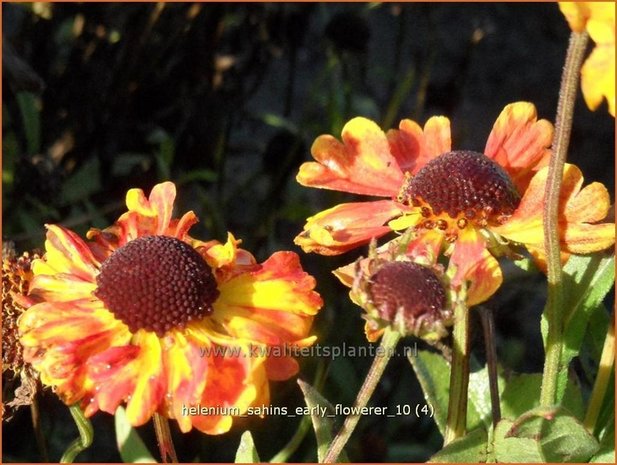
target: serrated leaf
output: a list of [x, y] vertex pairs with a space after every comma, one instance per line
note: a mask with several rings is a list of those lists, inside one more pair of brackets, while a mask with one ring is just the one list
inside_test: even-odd
[[115, 424], [116, 443], [121, 457], [124, 463], [155, 463], [156, 461], [139, 436], [137, 432], [130, 424], [126, 416], [126, 412], [124, 408], [119, 406], [116, 411], [114, 418]]
[[247, 430], [242, 434], [238, 448], [236, 452], [235, 463], [256, 463], [260, 462], [259, 456], [254, 443], [251, 433]]
[[514, 462], [584, 462], [590, 459], [599, 449], [599, 445], [595, 438], [587, 432], [581, 423], [564, 409], [539, 407], [520, 416], [516, 421], [504, 420], [496, 428], [494, 445], [497, 461]]
[[466, 435], [453, 441], [436, 454], [432, 456], [429, 462], [436, 463], [483, 463], [487, 461], [487, 431], [483, 428], [479, 428], [472, 431]]
[[[317, 450], [318, 461], [322, 462], [333, 439], [333, 418], [329, 416], [335, 414], [335, 410], [331, 403], [326, 399], [311, 385], [301, 380], [297, 381], [304, 395], [305, 402], [310, 413], [312, 422], [316, 437], [318, 449]], [[338, 462], [347, 462], [349, 461], [344, 450], [339, 454]], [[326, 408], [326, 415], [322, 414], [324, 408]]]

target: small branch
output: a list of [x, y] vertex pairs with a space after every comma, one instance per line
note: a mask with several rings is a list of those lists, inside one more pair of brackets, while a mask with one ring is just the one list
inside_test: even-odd
[[[380, 379], [389, 360], [393, 353], [400, 338], [400, 333], [388, 327], [385, 331], [375, 358], [354, 403], [353, 410], [360, 409], [366, 406]], [[334, 439], [324, 458], [323, 463], [331, 463], [336, 462], [341, 452], [351, 436], [361, 416], [359, 415], [350, 414], [345, 420], [343, 426]]]

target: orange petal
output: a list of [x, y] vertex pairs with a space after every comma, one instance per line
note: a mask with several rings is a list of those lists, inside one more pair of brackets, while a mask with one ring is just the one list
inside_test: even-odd
[[308, 219], [303, 232], [293, 240], [306, 252], [315, 252], [325, 255], [337, 255], [369, 242], [373, 237], [377, 238], [391, 231], [390, 227], [383, 225], [393, 218], [399, 216], [403, 213], [403, 206], [392, 201], [384, 200], [380, 201], [341, 204], [327, 210], [323, 211]]
[[[592, 183], [581, 190], [583, 179], [582, 173], [575, 165], [565, 164], [559, 206], [559, 217], [560, 239], [562, 251], [580, 254], [590, 253], [608, 248], [614, 243], [615, 235], [614, 223], [594, 224], [606, 217], [609, 207], [609, 194], [600, 183]], [[543, 216], [544, 194], [548, 168], [544, 168], [534, 176], [516, 212], [504, 225], [492, 228], [496, 232], [509, 239], [525, 244], [541, 263], [544, 259], [544, 245]]]
[[206, 386], [203, 395], [198, 404], [199, 408], [218, 408], [221, 413], [217, 414], [215, 409], [211, 415], [197, 415], [192, 417], [193, 426], [207, 434], [221, 434], [227, 432], [232, 425], [233, 410], [238, 415], [245, 412], [256, 399], [258, 391], [267, 401], [268, 395], [268, 386], [263, 365], [255, 363], [255, 359], [239, 357], [211, 357], [207, 372]]
[[311, 149], [311, 153], [317, 162], [307, 162], [302, 165], [296, 180], [304, 186], [329, 189], [360, 194], [390, 197], [397, 195], [403, 181], [403, 175], [394, 157], [390, 152], [390, 148], [386, 137], [382, 130], [373, 122], [367, 119], [358, 117], [351, 120], [344, 126], [342, 133], [342, 143], [330, 135], [322, 135], [315, 140]]
[[500, 165], [509, 173], [520, 192], [524, 192], [530, 180], [539, 168], [546, 165], [550, 156], [550, 146], [552, 142], [553, 127], [551, 123], [546, 120], [537, 120], [536, 108], [533, 104], [525, 102], [517, 102], [506, 106], [497, 119], [489, 136], [484, 153]]
[[390, 130], [387, 134], [392, 153], [396, 159], [402, 171], [416, 174], [427, 162], [436, 157], [451, 150], [450, 121], [444, 117], [431, 117], [424, 126], [424, 130], [414, 121], [407, 119], [402, 120], [398, 130]]
[[265, 366], [268, 379], [275, 381], [284, 381], [297, 374], [299, 370], [299, 363], [292, 357], [278, 356], [274, 357], [270, 356], [266, 361]]

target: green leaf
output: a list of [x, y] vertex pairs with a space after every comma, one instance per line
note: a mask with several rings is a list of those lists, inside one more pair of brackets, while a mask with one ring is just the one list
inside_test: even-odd
[[250, 431], [246, 430], [241, 437], [239, 446], [236, 452], [235, 463], [256, 463], [260, 462], [260, 460]]
[[125, 152], [120, 154], [119, 154], [114, 158], [111, 171], [113, 176], [121, 177], [129, 175], [133, 169], [138, 167], [142, 173], [148, 170], [151, 164], [151, 156], [141, 153]]
[[[467, 419], [468, 431], [470, 431], [482, 423], [488, 429], [492, 424], [492, 409], [488, 376], [488, 369], [485, 367], [478, 371], [470, 373], [468, 389], [469, 400], [468, 405]], [[498, 375], [498, 383], [499, 389], [503, 389], [504, 385], [504, 381], [502, 377]]]
[[[612, 412], [613, 421], [608, 429], [607, 429], [601, 434], [600, 447], [598, 451], [590, 460], [590, 462], [603, 463], [615, 463], [616, 458], [615, 455], [615, 439], [614, 416], [614, 407]], [[614, 396], [606, 396], [613, 398], [613, 406], [614, 404]]]
[[98, 157], [94, 157], [87, 161], [69, 178], [63, 183], [61, 193], [61, 198], [64, 204], [68, 204], [77, 203], [88, 198], [93, 194], [100, 191], [102, 188], [100, 181], [100, 162]]
[[[442, 435], [444, 435], [447, 416], [450, 376], [450, 366], [440, 354], [427, 351], [419, 351], [417, 355], [411, 354], [408, 358], [413, 367], [426, 399], [433, 407], [435, 421]], [[469, 399], [467, 407], [467, 431], [473, 430], [482, 424], [486, 426], [490, 425], [492, 420], [491, 410], [490, 395], [487, 370], [485, 368], [470, 374], [468, 391]]]
[[[310, 413], [312, 422], [316, 437], [318, 449], [317, 451], [318, 461], [322, 462], [333, 438], [333, 420], [330, 416], [335, 414], [335, 410], [331, 403], [327, 400], [313, 387], [309, 384], [301, 380], [297, 381], [304, 395], [304, 399]], [[339, 455], [338, 462], [345, 462], [349, 461], [344, 450]], [[326, 414], [323, 414], [323, 408], [326, 408]]]
[[487, 456], [487, 431], [483, 428], [479, 428], [472, 431], [464, 436], [453, 441], [436, 454], [432, 456], [429, 462], [438, 463], [482, 463], [486, 462]]
[[114, 418], [115, 426], [116, 441], [119, 453], [124, 463], [155, 463], [156, 461], [135, 430], [128, 421], [126, 414], [126, 410], [120, 405], [116, 410]]
[[509, 437], [509, 433], [514, 426], [514, 422], [508, 419], [503, 419], [497, 425], [495, 429], [494, 436], [493, 452], [497, 462], [524, 463], [538, 463], [544, 461], [542, 455], [539, 451], [536, 443], [533, 439], [514, 437]]
[[[501, 397], [501, 406], [502, 418], [516, 419], [524, 413], [538, 406], [542, 380], [542, 375], [538, 373], [530, 374], [513, 374], [508, 377], [505, 383]], [[573, 380], [569, 380], [566, 387], [562, 402], [562, 406], [578, 418], [582, 418], [584, 412], [584, 408], [582, 394], [579, 387]]]
[[17, 95], [17, 100], [22, 118], [22, 122], [26, 136], [27, 148], [27, 154], [32, 155], [39, 153], [41, 144], [40, 141], [41, 137], [40, 118], [40, 101], [35, 94], [28, 92], [19, 92]]
[[558, 382], [559, 389], [558, 400], [562, 398], [568, 375], [568, 367], [571, 360], [579, 354], [590, 316], [595, 309], [602, 304], [604, 298], [614, 285], [615, 275], [614, 255], [598, 254], [584, 256], [571, 256], [563, 270], [564, 282], [564, 302], [566, 303], [564, 311], [564, 345]]
[[595, 438], [585, 430], [581, 423], [564, 409], [553, 407], [549, 408], [541, 407], [522, 414], [516, 421], [504, 420], [498, 424], [495, 433], [494, 448], [497, 461], [512, 462], [586, 462], [599, 450], [599, 445]]
[[542, 374], [512, 374], [506, 381], [501, 397], [501, 406], [502, 418], [507, 418], [513, 420], [517, 418], [525, 412], [535, 407], [539, 404], [539, 397], [542, 378]]
[[449, 395], [450, 367], [443, 357], [438, 354], [427, 351], [419, 351], [416, 356], [411, 354], [408, 358], [414, 370], [422, 388], [425, 398], [434, 407], [434, 418], [442, 437], [445, 433]]

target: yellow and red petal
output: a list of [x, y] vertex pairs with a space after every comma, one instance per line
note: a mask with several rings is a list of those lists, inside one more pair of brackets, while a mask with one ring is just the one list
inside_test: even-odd
[[118, 321], [105, 309], [95, 309], [96, 303], [89, 301], [74, 301], [61, 303], [42, 302], [31, 307], [20, 318], [19, 325], [21, 336], [20, 341], [24, 349], [24, 359], [32, 364], [35, 369], [41, 373], [41, 378], [44, 383], [55, 387], [57, 393], [68, 403], [73, 403], [86, 396], [93, 385], [86, 372], [87, 362], [90, 357], [115, 345], [127, 343], [130, 338], [130, 334], [124, 325]]
[[111, 348], [90, 358], [88, 375], [96, 387], [93, 394], [93, 400], [86, 409], [86, 414], [93, 414], [96, 408], [113, 414], [120, 403], [127, 402], [126, 412], [128, 421], [136, 427], [147, 422], [163, 402], [167, 385], [162, 360], [162, 351], [161, 342], [155, 333], [140, 330], [132, 336], [131, 345]]
[[[559, 219], [560, 239], [562, 251], [571, 253], [584, 254], [606, 249], [615, 242], [615, 227], [613, 223], [595, 224], [606, 217], [610, 204], [609, 194], [604, 186], [598, 183], [593, 183], [582, 189], [583, 175], [575, 165], [565, 164], [559, 206]], [[535, 175], [523, 197], [518, 208], [510, 219], [503, 225], [492, 228], [497, 233], [513, 241], [525, 244], [541, 264], [544, 260], [544, 246], [543, 215], [544, 195], [548, 168], [544, 168]]]
[[405, 119], [400, 122], [398, 130], [391, 130], [386, 133], [390, 144], [391, 152], [396, 159], [400, 168], [404, 172], [415, 174], [430, 160], [451, 150], [451, 141], [450, 122], [447, 117], [430, 117], [423, 129], [414, 121]]
[[373, 238], [381, 237], [391, 231], [390, 226], [384, 226], [390, 219], [400, 216], [406, 209], [403, 205], [387, 200], [380, 201], [340, 204], [332, 208], [323, 211], [313, 216], [308, 219], [303, 231], [293, 241], [306, 252], [315, 252], [325, 255], [337, 255], [369, 242]]
[[34, 275], [45, 274], [52, 275], [58, 273], [63, 273], [72, 274], [83, 281], [90, 282], [94, 282], [100, 263], [96, 260], [87, 244], [81, 238], [71, 231], [59, 225], [46, 225], [47, 229], [45, 246], [46, 250], [45, 258], [36, 260], [32, 263]]
[[358, 117], [349, 121], [344, 127], [342, 133], [342, 142], [329, 135], [319, 136], [312, 145], [311, 152], [316, 161], [302, 164], [296, 180], [304, 186], [328, 189], [359, 194], [390, 197], [396, 196], [403, 181], [403, 174], [391, 152], [385, 133], [373, 122], [365, 118]]
[[184, 407], [197, 404], [201, 397], [205, 386], [208, 366], [208, 358], [204, 356], [203, 349], [199, 344], [186, 337], [182, 331], [171, 331], [162, 342], [164, 347], [163, 354], [163, 361], [167, 383], [165, 401], [169, 416], [177, 420], [181, 431], [188, 432], [192, 427], [191, 416], [182, 413]]
[[487, 141], [484, 153], [500, 165], [506, 170], [521, 193], [525, 191], [532, 177], [539, 169], [547, 164], [550, 156], [550, 147], [552, 142], [553, 126], [548, 120], [538, 120], [535, 106], [527, 102], [517, 102], [506, 106], [497, 119]]
[[298, 256], [292, 252], [277, 252], [255, 270], [234, 277], [228, 281], [219, 284], [220, 296], [214, 304], [214, 314], [211, 316], [225, 326], [230, 334], [236, 337], [267, 343], [277, 344], [281, 342], [291, 342], [306, 336], [312, 318], [323, 305], [321, 298], [314, 290], [315, 279], [302, 270]]

